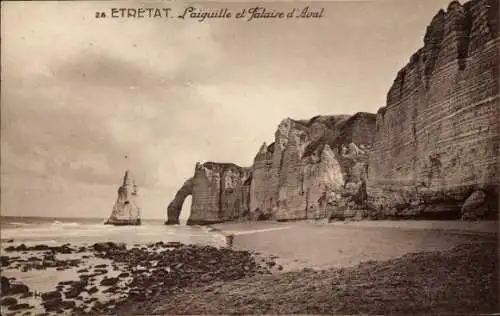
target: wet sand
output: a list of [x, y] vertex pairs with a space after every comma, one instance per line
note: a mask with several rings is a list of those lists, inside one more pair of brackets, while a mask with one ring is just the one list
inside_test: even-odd
[[336, 222], [331, 223], [321, 222], [304, 222], [277, 223], [273, 222], [237, 223], [218, 224], [213, 226], [222, 232], [234, 235], [233, 248], [257, 252], [267, 255], [274, 255], [278, 257], [277, 262], [284, 267], [283, 271], [291, 271], [307, 267], [320, 269], [352, 266], [368, 260], [385, 260], [400, 257], [407, 253], [442, 250], [449, 250], [458, 244], [473, 242], [484, 236], [498, 236], [498, 222], [422, 221], [382, 221]]

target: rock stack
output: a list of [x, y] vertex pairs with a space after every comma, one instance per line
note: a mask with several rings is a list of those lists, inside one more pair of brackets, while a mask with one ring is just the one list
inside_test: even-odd
[[132, 179], [128, 170], [126, 170], [125, 173], [122, 186], [118, 190], [118, 197], [115, 203], [110, 217], [105, 224], [118, 225], [141, 225], [140, 209], [137, 205], [136, 201], [137, 193], [137, 187]]

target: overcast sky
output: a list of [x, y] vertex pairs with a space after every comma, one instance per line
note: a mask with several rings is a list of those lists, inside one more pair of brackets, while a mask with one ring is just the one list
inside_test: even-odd
[[[108, 11], [113, 7], [141, 7], [141, 2], [2, 2], [1, 31], [1, 90], [1, 214], [24, 216], [109, 217], [126, 166], [123, 157], [128, 153], [130, 167], [139, 187], [140, 203], [145, 218], [165, 218], [166, 206], [187, 177], [192, 176], [196, 161], [233, 162], [242, 166], [250, 166], [261, 143], [272, 141], [276, 126], [285, 117], [304, 119], [320, 114], [353, 114], [359, 111], [374, 112], [385, 103], [386, 94], [398, 71], [421, 45], [426, 27], [440, 8], [446, 8], [449, 1], [435, 0], [396, 0], [392, 1], [325, 2], [309, 3], [313, 9], [325, 8], [326, 17], [318, 20], [282, 20], [247, 22], [237, 20], [197, 22], [193, 20], [141, 19], [95, 19], [95, 11]], [[250, 3], [204, 3], [205, 8], [229, 7], [232, 11], [257, 5]], [[186, 3], [147, 1], [146, 7], [171, 7], [175, 12], [184, 10]], [[304, 7], [307, 3], [266, 3], [267, 8], [285, 10]]]

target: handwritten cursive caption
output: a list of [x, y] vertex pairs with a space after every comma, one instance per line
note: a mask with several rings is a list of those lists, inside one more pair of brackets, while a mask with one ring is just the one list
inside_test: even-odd
[[270, 20], [274, 19], [278, 20], [293, 19], [319, 19], [325, 17], [326, 13], [325, 8], [314, 8], [310, 6], [306, 6], [301, 8], [292, 8], [285, 10], [279, 10], [271, 9], [259, 6], [239, 9], [240, 10], [234, 10], [227, 8], [210, 9], [204, 8], [198, 8], [190, 5], [179, 12], [174, 12], [173, 8], [156, 8], [152, 7], [148, 8], [112, 8], [94, 13], [96, 18], [125, 19], [154, 19], [177, 20], [193, 20], [199, 22], [203, 22], [210, 19], [216, 20], [231, 19], [241, 20], [249, 22], [263, 20]]

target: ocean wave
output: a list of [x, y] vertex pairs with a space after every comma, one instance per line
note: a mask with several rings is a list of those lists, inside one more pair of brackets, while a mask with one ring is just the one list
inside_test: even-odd
[[51, 224], [51, 226], [68, 226], [72, 227], [81, 226], [81, 224], [76, 222], [63, 222], [55, 220]]
[[28, 226], [33, 225], [33, 223], [29, 223], [13, 222], [7, 222], [8, 225], [19, 226]]

